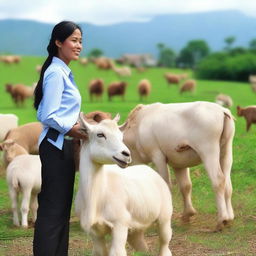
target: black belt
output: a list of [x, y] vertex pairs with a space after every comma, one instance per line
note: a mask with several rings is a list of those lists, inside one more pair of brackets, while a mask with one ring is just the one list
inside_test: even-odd
[[57, 139], [60, 133], [60, 132], [53, 128], [49, 128], [48, 133], [47, 131], [46, 137], [49, 138], [55, 142], [56, 142]]
[[[56, 142], [57, 139], [60, 133], [60, 132], [53, 128], [49, 128], [48, 133], [47, 131], [46, 137], [49, 138], [55, 142]], [[63, 139], [69, 140], [73, 140], [73, 137], [71, 137], [67, 135], [63, 137], [65, 138]]]

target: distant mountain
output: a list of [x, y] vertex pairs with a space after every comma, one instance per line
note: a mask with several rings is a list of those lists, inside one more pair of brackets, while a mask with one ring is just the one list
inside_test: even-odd
[[[205, 40], [213, 51], [220, 50], [225, 46], [224, 38], [231, 36], [235, 36], [236, 40], [233, 46], [242, 46], [247, 47], [250, 40], [256, 37], [256, 18], [247, 16], [237, 11], [216, 11], [210, 12], [191, 14], [178, 14], [162, 15], [154, 17], [151, 21], [142, 23], [134, 22], [121, 23], [113, 25], [109, 25], [101, 26], [83, 23], [80, 24], [84, 32], [84, 51], [88, 52], [93, 48], [98, 48], [102, 50], [106, 56], [113, 57], [119, 57], [125, 53], [150, 53], [156, 56], [158, 52], [157, 45], [160, 41], [177, 52], [186, 45], [189, 40], [200, 39]], [[41, 23], [33, 21], [23, 20], [0, 20], [0, 29], [1, 33], [0, 46], [0, 53], [8, 53], [24, 55], [47, 55], [46, 48], [49, 39], [53, 24]]]

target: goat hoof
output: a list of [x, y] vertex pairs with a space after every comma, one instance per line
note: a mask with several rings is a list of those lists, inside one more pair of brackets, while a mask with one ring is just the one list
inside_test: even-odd
[[183, 213], [182, 217], [182, 221], [185, 223], [186, 223], [190, 222], [190, 218], [196, 214], [196, 210], [194, 209], [192, 209], [186, 213]]
[[214, 231], [217, 232], [221, 232], [223, 230], [224, 226], [224, 221], [219, 223], [218, 223]]

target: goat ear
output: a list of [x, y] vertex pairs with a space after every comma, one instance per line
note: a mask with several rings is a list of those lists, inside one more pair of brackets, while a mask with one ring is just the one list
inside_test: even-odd
[[120, 114], [118, 112], [117, 115], [114, 117], [113, 121], [117, 122], [118, 123], [120, 119]]
[[119, 126], [120, 131], [122, 131], [123, 132], [127, 126], [128, 122], [125, 122], [125, 123]]
[[12, 139], [8, 139], [4, 141], [3, 144], [3, 148], [8, 147], [6, 148], [13, 146], [15, 143], [16, 142]]
[[14, 145], [15, 141], [14, 143], [14, 140], [10, 139], [8, 139], [6, 140], [1, 143], [0, 144], [0, 151], [2, 151], [6, 150], [13, 145]]
[[79, 118], [80, 128], [81, 132], [88, 134], [92, 129], [91, 125], [87, 122], [85, 121], [83, 112], [80, 112]]

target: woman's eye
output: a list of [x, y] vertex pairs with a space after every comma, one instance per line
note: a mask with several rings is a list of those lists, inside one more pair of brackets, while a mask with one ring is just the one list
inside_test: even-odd
[[106, 140], [106, 136], [102, 133], [98, 133], [97, 136], [97, 137], [101, 138], [105, 138]]

